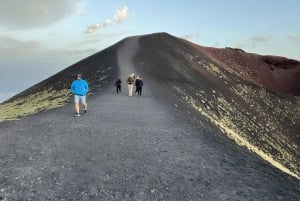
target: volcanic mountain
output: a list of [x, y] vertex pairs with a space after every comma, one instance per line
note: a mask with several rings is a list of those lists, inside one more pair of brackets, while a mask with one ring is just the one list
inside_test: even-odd
[[112, 87], [116, 77], [121, 76], [125, 86], [122, 90], [126, 90], [125, 81], [133, 68], [136, 75], [142, 75], [149, 90], [155, 95], [155, 99], [165, 105], [174, 106], [183, 113], [187, 114], [192, 119], [202, 119], [200, 124], [204, 124], [215, 128], [238, 144], [250, 150], [281, 170], [299, 179], [300, 175], [300, 97], [300, 61], [277, 56], [248, 53], [241, 49], [227, 47], [223, 48], [204, 47], [165, 33], [156, 33], [148, 35], [129, 37], [97, 53], [74, 64], [6, 101], [0, 105], [1, 111], [0, 121], [5, 121], [23, 117], [37, 112], [42, 113], [51, 109], [71, 104], [72, 97], [69, 91], [70, 84], [77, 73], [82, 73], [85, 79], [89, 82], [91, 89], [90, 97], [99, 95], [107, 88]]

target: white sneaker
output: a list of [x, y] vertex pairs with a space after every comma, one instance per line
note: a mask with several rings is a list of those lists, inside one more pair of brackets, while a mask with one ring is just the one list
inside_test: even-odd
[[76, 117], [80, 117], [80, 114], [79, 113], [75, 113], [74, 117], [75, 116]]

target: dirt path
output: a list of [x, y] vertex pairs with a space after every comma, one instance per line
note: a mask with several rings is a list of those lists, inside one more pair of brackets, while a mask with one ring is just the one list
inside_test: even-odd
[[[149, 201], [156, 200], [203, 200], [207, 201], [226, 200], [250, 200], [300, 200], [300, 185], [299, 181], [281, 172], [247, 151], [239, 147], [213, 129], [190, 118], [176, 107], [162, 104], [156, 97], [155, 90], [151, 90], [151, 81], [145, 81], [144, 93], [142, 97], [135, 96], [127, 97], [127, 87], [124, 83], [122, 94], [116, 94], [113, 86], [103, 90], [99, 90], [94, 96], [88, 98], [90, 108], [87, 114], [78, 118], [72, 117], [73, 103], [67, 106], [14, 121], [0, 124], [0, 200], [133, 200]], [[120, 70], [122, 79], [135, 68], [130, 66], [130, 58], [123, 55], [123, 62], [129, 65]], [[132, 48], [136, 47], [138, 41], [132, 41]]]

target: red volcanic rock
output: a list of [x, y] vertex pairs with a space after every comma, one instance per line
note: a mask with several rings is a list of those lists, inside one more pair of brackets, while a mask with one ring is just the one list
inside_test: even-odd
[[262, 58], [264, 62], [275, 68], [273, 69], [270, 70], [274, 70], [276, 68], [280, 68], [287, 69], [293, 68], [295, 66], [299, 65], [300, 62], [296, 60], [288, 59], [284, 57], [272, 56], [263, 56], [263, 58]]
[[251, 53], [247, 53], [241, 49], [231, 48], [219, 48], [205, 47], [193, 44], [195, 47], [208, 57], [212, 59], [227, 71], [234, 73], [243, 79], [252, 82], [252, 83], [263, 87], [278, 94], [293, 95], [300, 96], [300, 62], [296, 60], [289, 59], [284, 57], [276, 56], [264, 56], [256, 54]]

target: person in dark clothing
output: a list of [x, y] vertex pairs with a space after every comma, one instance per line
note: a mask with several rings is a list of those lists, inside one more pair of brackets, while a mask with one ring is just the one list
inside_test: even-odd
[[120, 78], [117, 78], [114, 85], [116, 86], [116, 91], [117, 93], [121, 92], [121, 84], [122, 82]]
[[141, 96], [142, 92], [143, 82], [142, 77], [138, 76], [135, 83], [136, 87], [136, 90], [137, 94]]
[[140, 80], [138, 75], [135, 80], [135, 94], [139, 93], [138, 92], [138, 88], [139, 82]]

